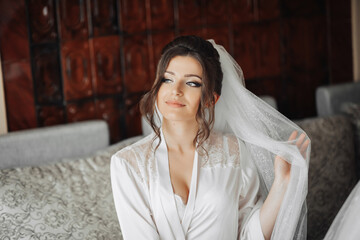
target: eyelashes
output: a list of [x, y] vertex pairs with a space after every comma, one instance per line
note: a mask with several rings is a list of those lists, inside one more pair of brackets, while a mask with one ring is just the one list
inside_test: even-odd
[[[187, 85], [191, 87], [193, 87], [198, 88], [202, 86], [202, 83], [200, 83], [196, 81], [187, 81], [186, 84]], [[166, 78], [162, 78], [161, 81], [163, 83], [169, 83], [173, 82], [173, 80]]]

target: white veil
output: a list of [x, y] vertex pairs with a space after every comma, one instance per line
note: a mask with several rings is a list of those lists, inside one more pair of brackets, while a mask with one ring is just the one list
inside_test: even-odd
[[295, 143], [298, 140], [288, 141], [289, 137], [294, 130], [298, 131], [298, 138], [304, 131], [272, 107], [253, 94], [244, 87], [244, 78], [241, 68], [225, 49], [221, 46], [216, 44], [213, 40], [208, 40], [213, 45], [220, 55], [220, 60], [223, 73], [223, 79], [221, 96], [215, 106], [215, 118], [214, 129], [223, 132], [231, 132], [244, 141], [257, 167], [262, 183], [261, 191], [266, 196], [273, 182], [274, 176], [274, 161], [276, 154], [291, 163], [291, 175], [288, 187], [277, 217], [271, 239], [273, 240], [306, 239], [306, 217], [307, 213], [306, 202], [308, 175], [308, 166], [310, 155], [310, 143], [306, 151], [305, 157], [301, 154]]

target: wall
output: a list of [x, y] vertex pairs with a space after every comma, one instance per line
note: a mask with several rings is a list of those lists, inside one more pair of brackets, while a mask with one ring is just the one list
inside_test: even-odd
[[333, 0], [322, 1], [266, 0], [121, 0], [17, 0], [9, 1], [1, 0], [0, 5], [0, 50], [2, 54], [8, 125], [10, 131], [97, 118], [105, 119], [110, 125], [113, 142], [141, 132], [138, 102], [142, 95], [151, 87], [161, 49], [165, 44], [176, 36], [184, 34], [194, 34], [213, 39], [225, 46], [243, 68], [247, 87], [257, 95], [270, 95], [276, 98], [280, 111], [290, 118], [301, 118], [315, 115], [315, 88], [320, 85], [352, 81], [352, 69], [350, 14], [350, 1], [345, 1], [340, 4]]
[[360, 1], [358, 0], [351, 0], [351, 7], [352, 27], [352, 37], [353, 57], [353, 69], [354, 81], [360, 82]]
[[7, 132], [7, 127], [6, 110], [4, 93], [3, 80], [2, 76], [1, 59], [1, 54], [0, 57], [0, 135], [2, 134], [6, 134]]

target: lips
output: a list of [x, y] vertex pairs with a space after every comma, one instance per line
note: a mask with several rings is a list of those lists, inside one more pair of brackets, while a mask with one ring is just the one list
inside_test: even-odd
[[166, 101], [166, 104], [172, 107], [178, 108], [183, 107], [186, 105], [181, 103], [182, 102], [174, 101]]

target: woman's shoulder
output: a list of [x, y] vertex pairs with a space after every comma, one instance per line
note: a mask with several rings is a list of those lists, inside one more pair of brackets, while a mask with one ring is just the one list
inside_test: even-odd
[[208, 158], [206, 162], [210, 166], [214, 165], [231, 166], [238, 166], [240, 163], [240, 147], [241, 141], [234, 134], [212, 131], [208, 139], [204, 143], [204, 148], [207, 153], [205, 158]]
[[148, 155], [150, 155], [153, 151], [152, 149], [154, 134], [151, 134], [130, 145], [124, 148], [123, 148], [117, 152], [112, 156], [112, 161], [124, 162], [128, 165], [137, 170], [139, 169], [139, 166], [141, 162], [146, 160]]

